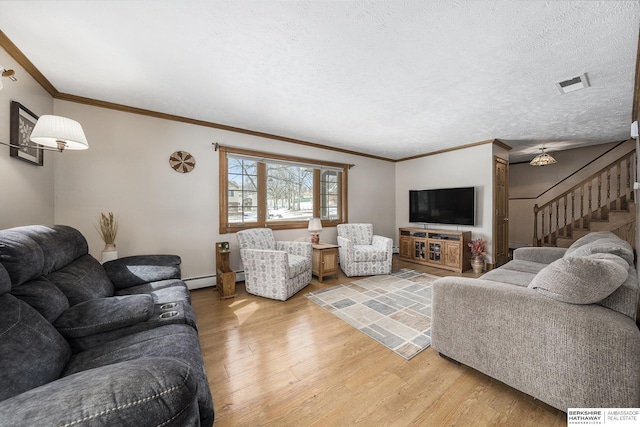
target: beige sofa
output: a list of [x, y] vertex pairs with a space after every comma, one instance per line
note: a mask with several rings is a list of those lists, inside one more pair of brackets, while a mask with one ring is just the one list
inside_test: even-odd
[[433, 284], [432, 347], [442, 355], [471, 367], [565, 412], [570, 408], [610, 407], [640, 407], [640, 331], [635, 323], [639, 288], [633, 250], [628, 243], [609, 232], [591, 233], [575, 242], [569, 249], [555, 248], [523, 248], [515, 250], [513, 261], [476, 279], [455, 277], [442, 278]]

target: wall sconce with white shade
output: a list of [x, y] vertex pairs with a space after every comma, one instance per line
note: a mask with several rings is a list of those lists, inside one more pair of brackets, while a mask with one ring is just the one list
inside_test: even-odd
[[[30, 140], [35, 143], [40, 145], [36, 149], [47, 150], [53, 150], [61, 152], [66, 149], [71, 150], [82, 150], [90, 148], [81, 125], [76, 121], [65, 117], [50, 115], [42, 115], [37, 121], [30, 136]], [[20, 149], [26, 148], [24, 146], [0, 142], [3, 145]]]
[[535, 157], [530, 163], [530, 165], [535, 166], [544, 166], [558, 162], [552, 156], [544, 152], [545, 148], [544, 147], [540, 149], [543, 151]]
[[49, 147], [62, 151], [66, 149], [71, 150], [81, 150], [88, 149], [88, 143], [80, 123], [74, 120], [63, 117], [51, 115], [42, 115], [37, 121], [30, 138], [31, 141], [42, 146]]
[[311, 235], [311, 243], [314, 244], [318, 244], [319, 242], [319, 234], [322, 230], [322, 224], [320, 218], [313, 218], [309, 220], [308, 230]]

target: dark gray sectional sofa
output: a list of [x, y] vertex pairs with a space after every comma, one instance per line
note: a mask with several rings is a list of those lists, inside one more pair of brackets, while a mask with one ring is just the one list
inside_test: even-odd
[[212, 426], [214, 417], [213, 404], [199, 344], [196, 320], [186, 285], [180, 279], [180, 258], [172, 255], [132, 256], [101, 264], [88, 254], [87, 242], [80, 232], [67, 225], [18, 227], [0, 231], [0, 424], [10, 426], [77, 426], [81, 425], [128, 426]]
[[513, 261], [476, 279], [457, 277], [438, 279], [433, 285], [432, 347], [441, 354], [480, 371], [565, 412], [570, 408], [640, 408], [640, 331], [636, 325], [639, 285], [633, 249], [628, 243], [610, 232], [596, 232], [579, 239], [569, 249], [546, 247], [516, 249]]

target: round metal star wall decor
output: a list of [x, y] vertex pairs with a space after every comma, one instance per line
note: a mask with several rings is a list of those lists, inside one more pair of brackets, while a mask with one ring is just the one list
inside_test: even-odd
[[170, 155], [169, 163], [171, 167], [176, 171], [180, 173], [186, 173], [190, 172], [194, 169], [195, 165], [195, 158], [189, 153], [185, 151], [177, 151]]

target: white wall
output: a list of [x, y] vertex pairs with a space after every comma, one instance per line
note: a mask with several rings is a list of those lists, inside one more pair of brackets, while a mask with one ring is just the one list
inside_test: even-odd
[[[190, 278], [215, 274], [214, 244], [219, 241], [229, 241], [232, 250], [231, 267], [235, 270], [242, 270], [235, 234], [220, 235], [218, 212], [218, 152], [214, 151], [213, 142], [235, 147], [336, 162], [356, 164], [349, 172], [349, 222], [373, 222], [376, 233], [392, 237], [394, 233], [394, 163], [226, 131], [56, 100], [54, 104], [55, 114], [73, 118], [82, 124], [90, 145], [89, 150], [61, 155], [55, 171], [56, 192], [55, 201], [55, 222], [75, 226], [87, 237], [91, 254], [98, 258], [104, 246], [94, 227], [100, 212], [114, 211], [119, 220], [120, 228], [116, 242], [119, 256], [148, 253], [173, 253], [182, 256], [183, 278]], [[169, 155], [178, 149], [190, 152], [196, 158], [196, 168], [186, 175], [175, 172], [169, 165]], [[277, 240], [309, 240], [306, 229], [275, 231]], [[322, 230], [321, 241], [336, 243], [336, 228]]]
[[488, 143], [468, 148], [423, 157], [411, 160], [396, 163], [396, 184], [395, 189], [396, 211], [396, 218], [395, 241], [398, 242], [398, 227], [422, 227], [422, 224], [409, 224], [409, 190], [416, 189], [428, 189], [472, 186], [476, 187], [476, 226], [458, 226], [430, 224], [428, 228], [451, 230], [472, 231], [472, 239], [481, 238], [488, 241], [487, 250], [487, 261], [491, 263], [492, 244], [493, 172], [493, 144]]
[[[10, 157], [10, 148], [0, 144], [0, 229], [16, 226], [36, 223], [45, 224], [54, 223], [54, 182], [53, 178], [55, 158], [58, 154], [54, 152], [44, 152], [44, 166], [39, 166], [28, 163], [17, 158]], [[38, 116], [45, 114], [51, 114], [53, 110], [53, 101], [51, 96], [28, 74], [17, 64], [13, 58], [0, 48], [0, 65], [6, 69], [14, 69], [18, 81], [13, 82], [6, 78], [2, 78], [3, 88], [0, 92], [0, 142], [10, 143], [10, 105], [12, 100], [20, 103]]]

